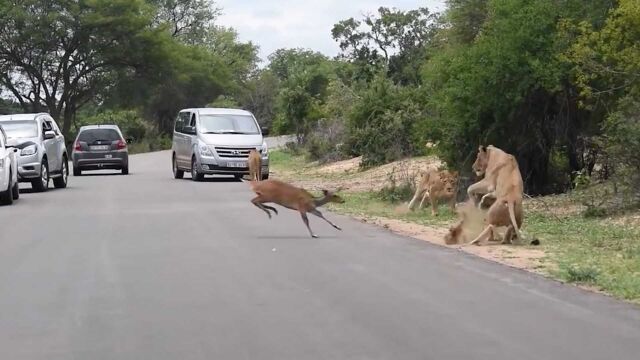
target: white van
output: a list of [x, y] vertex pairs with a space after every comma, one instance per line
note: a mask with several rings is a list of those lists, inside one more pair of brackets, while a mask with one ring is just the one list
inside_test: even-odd
[[172, 165], [174, 178], [178, 179], [182, 178], [185, 172], [190, 172], [194, 181], [202, 181], [205, 175], [232, 175], [238, 178], [249, 174], [247, 159], [250, 149], [256, 149], [261, 153], [262, 161], [262, 178], [267, 179], [269, 175], [269, 162], [267, 145], [262, 135], [267, 135], [266, 129], [261, 129], [257, 121], [251, 112], [237, 109], [213, 108], [195, 108], [180, 110], [175, 123], [172, 145]]

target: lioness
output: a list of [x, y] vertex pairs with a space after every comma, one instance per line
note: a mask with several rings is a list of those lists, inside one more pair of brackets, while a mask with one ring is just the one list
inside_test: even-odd
[[249, 170], [250, 176], [250, 180], [255, 181], [262, 181], [261, 174], [261, 157], [258, 151], [253, 149], [249, 152], [248, 163]]
[[413, 210], [417, 201], [421, 198], [419, 209], [422, 209], [424, 203], [427, 197], [429, 198], [432, 206], [432, 210], [431, 212], [433, 216], [437, 215], [437, 202], [441, 199], [449, 199], [452, 211], [454, 210], [457, 192], [458, 171], [445, 171], [429, 170], [422, 173], [415, 194], [410, 202], [408, 206], [410, 210]]
[[523, 210], [522, 206], [523, 196], [523, 180], [515, 157], [494, 146], [479, 146], [477, 157], [472, 167], [478, 177], [484, 176], [482, 180], [470, 186], [467, 191], [470, 199], [476, 201], [477, 197], [482, 196], [478, 204], [481, 209], [487, 201], [493, 201], [485, 218], [486, 227], [470, 244], [482, 241], [486, 238], [493, 236], [494, 227], [507, 226], [508, 228], [503, 241], [505, 243], [511, 243], [513, 232], [521, 243], [521, 236], [519, 230], [523, 220]]

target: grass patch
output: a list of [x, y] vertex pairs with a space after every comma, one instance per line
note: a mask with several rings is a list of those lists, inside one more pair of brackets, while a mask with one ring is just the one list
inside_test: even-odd
[[379, 193], [373, 192], [343, 193], [342, 195], [346, 202], [342, 204], [328, 204], [327, 206], [332, 210], [348, 215], [381, 217], [402, 220], [428, 226], [446, 226], [455, 220], [455, 215], [448, 206], [443, 204], [439, 208], [438, 215], [434, 217], [430, 212], [430, 207], [421, 210], [409, 211], [406, 203], [392, 203], [381, 199]]
[[558, 219], [542, 213], [534, 212], [525, 215], [525, 231], [542, 239], [542, 243], [552, 263], [556, 265], [548, 269], [549, 274], [564, 281], [594, 285], [601, 289], [618, 297], [633, 301], [640, 302], [640, 229], [634, 226], [615, 224], [606, 219], [586, 218], [579, 215], [568, 216]]

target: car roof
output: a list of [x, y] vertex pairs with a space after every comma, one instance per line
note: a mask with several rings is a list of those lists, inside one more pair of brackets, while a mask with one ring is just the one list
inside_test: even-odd
[[79, 130], [80, 131], [90, 130], [101, 129], [109, 129], [120, 130], [118, 126], [113, 124], [99, 124], [97, 125], [89, 125], [81, 126]]
[[0, 121], [10, 121], [29, 120], [34, 120], [37, 116], [44, 115], [51, 116], [47, 113], [41, 112], [43, 113], [34, 113], [20, 114], [16, 114], [0, 115]]
[[187, 111], [192, 112], [196, 112], [201, 115], [206, 114], [214, 115], [218, 114], [233, 115], [247, 115], [251, 116], [253, 114], [248, 111], [240, 109], [226, 108], [192, 108], [188, 109], [184, 109], [180, 112], [185, 112]]

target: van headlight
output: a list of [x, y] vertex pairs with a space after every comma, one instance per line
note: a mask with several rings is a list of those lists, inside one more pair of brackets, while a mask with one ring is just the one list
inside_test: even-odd
[[200, 146], [200, 155], [202, 156], [209, 157], [213, 157], [213, 153], [209, 147], [209, 146], [202, 144]]
[[21, 150], [20, 155], [23, 156], [27, 156], [35, 154], [37, 152], [37, 148], [36, 145], [29, 145]]
[[262, 148], [261, 152], [263, 157], [267, 157], [268, 155], [268, 146], [265, 140], [262, 145]]

